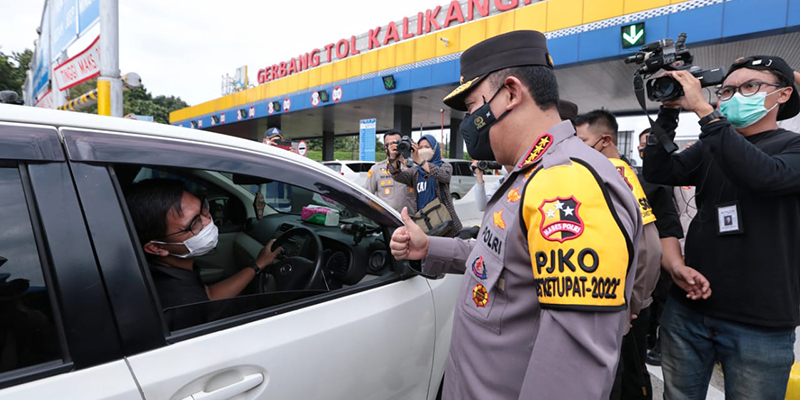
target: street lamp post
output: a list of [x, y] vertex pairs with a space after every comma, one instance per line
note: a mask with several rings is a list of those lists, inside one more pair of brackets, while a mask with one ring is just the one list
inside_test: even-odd
[[123, 117], [122, 81], [120, 77], [119, 60], [119, 17], [118, 0], [99, 0], [100, 26], [100, 76], [97, 83], [98, 114], [117, 117]]

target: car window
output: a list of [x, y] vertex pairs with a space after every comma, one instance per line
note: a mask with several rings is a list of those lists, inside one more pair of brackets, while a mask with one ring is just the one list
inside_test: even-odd
[[340, 173], [342, 168], [341, 164], [335, 163], [325, 163], [327, 164], [323, 164], [327, 167], [338, 173]]
[[[149, 279], [162, 307], [163, 318], [170, 333], [223, 320], [362, 284], [393, 273], [387, 243], [388, 229], [334, 198], [290, 183], [205, 170], [173, 169], [142, 166], [138, 173], [116, 173], [119, 177], [134, 176], [129, 183], [120, 182], [123, 192], [131, 190], [133, 184], [151, 179], [167, 179], [181, 183], [184, 190], [198, 198], [205, 197], [209, 199], [210, 212], [217, 222], [212, 198], [221, 199], [223, 221], [227, 221], [228, 235], [224, 235], [221, 228], [218, 242], [213, 252], [193, 258], [192, 270], [187, 274], [177, 270], [147, 252]], [[281, 245], [282, 253], [272, 264], [265, 268], [237, 295], [218, 299], [202, 298], [202, 293], [212, 293], [217, 285], [223, 284], [249, 268], [270, 241], [283, 237], [285, 241]], [[200, 295], [184, 301], [174, 293], [175, 283], [169, 280], [181, 275], [179, 284], [192, 284]], [[247, 218], [240, 219], [224, 216], [228, 208], [250, 207]], [[259, 207], [259, 197], [266, 203], [264, 214]], [[131, 165], [121, 166], [117, 169], [131, 169]], [[146, 243], [138, 243], [136, 247], [143, 248]]]
[[352, 163], [354, 164], [350, 164], [351, 169], [356, 172], [368, 172], [371, 167], [372, 167], [373, 163]]
[[[194, 175], [190, 173], [181, 173], [147, 167], [142, 167], [134, 178], [133, 183], [148, 179], [171, 179], [180, 180], [189, 192], [208, 201], [212, 218], [222, 233], [234, 230], [246, 221], [247, 213], [243, 202], [217, 186], [207, 181], [203, 181], [201, 176]], [[230, 180], [230, 174], [217, 174]], [[213, 176], [208, 173], [208, 177]]]
[[0, 374], [40, 364], [62, 360], [55, 320], [51, 306], [51, 295], [45, 282], [42, 266], [32, 227], [32, 223], [18, 168], [0, 166], [0, 220], [2, 224], [0, 231]]
[[453, 167], [453, 175], [460, 176], [472, 176], [472, 172], [469, 163], [461, 162], [451, 162], [450, 163]]

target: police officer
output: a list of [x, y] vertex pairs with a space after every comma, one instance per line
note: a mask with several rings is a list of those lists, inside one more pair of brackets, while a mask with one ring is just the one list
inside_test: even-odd
[[391, 161], [399, 169], [406, 169], [398, 154], [396, 141], [401, 139], [401, 134], [395, 131], [391, 131], [384, 134], [384, 148], [387, 158], [373, 165], [368, 172], [365, 186], [367, 190], [383, 200], [393, 208], [399, 211], [404, 207], [408, 207], [411, 214], [416, 213], [416, 199], [413, 189], [395, 181], [389, 170], [388, 165]]
[[558, 90], [544, 35], [534, 31], [515, 31], [482, 41], [461, 55], [462, 84], [443, 100], [448, 106], [468, 113], [459, 127], [472, 157], [514, 166], [504, 183], [489, 201], [477, 240], [426, 237], [403, 210], [404, 226], [395, 230], [389, 247], [397, 259], [422, 259], [425, 273], [465, 273], [454, 316], [453, 336], [446, 369], [443, 399], [607, 399], [613, 382], [623, 334], [628, 322], [626, 308], [631, 290], [642, 221], [633, 195], [608, 159], [580, 142], [570, 121], [561, 121], [557, 108]]

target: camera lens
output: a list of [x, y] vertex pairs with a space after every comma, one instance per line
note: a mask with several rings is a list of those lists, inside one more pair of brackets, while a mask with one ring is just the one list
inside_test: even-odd
[[675, 89], [676, 83], [673, 79], [669, 77], [658, 79], [654, 83], [654, 87], [656, 95], [661, 98], [665, 98], [670, 97], [673, 93]]

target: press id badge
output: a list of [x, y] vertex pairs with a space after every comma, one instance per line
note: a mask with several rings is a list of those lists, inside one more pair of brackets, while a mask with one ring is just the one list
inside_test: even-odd
[[740, 210], [738, 202], [722, 204], [717, 206], [718, 218], [718, 235], [726, 235], [743, 233], [743, 228], [741, 225], [740, 214]]

